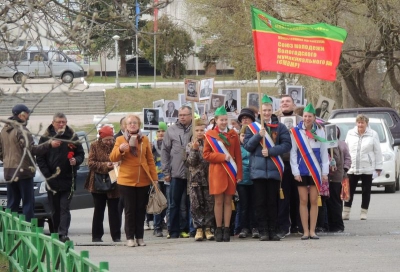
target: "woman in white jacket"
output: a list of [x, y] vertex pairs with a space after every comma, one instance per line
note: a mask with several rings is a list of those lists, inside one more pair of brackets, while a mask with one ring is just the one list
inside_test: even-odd
[[367, 213], [370, 201], [373, 171], [376, 171], [379, 177], [382, 167], [382, 156], [378, 134], [375, 131], [368, 127], [369, 118], [365, 115], [359, 114], [356, 118], [356, 127], [348, 131], [345, 141], [349, 148], [351, 159], [351, 166], [348, 172], [348, 174], [350, 185], [350, 200], [344, 204], [343, 212], [342, 214], [343, 220], [349, 220], [350, 212], [354, 195], [358, 181], [361, 180], [362, 184], [362, 199], [360, 220], [367, 220]]

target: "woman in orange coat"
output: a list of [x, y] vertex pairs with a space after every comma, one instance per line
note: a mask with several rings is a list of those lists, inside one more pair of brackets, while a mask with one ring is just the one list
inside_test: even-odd
[[[235, 193], [236, 189], [236, 183], [242, 180], [242, 160], [240, 146], [239, 137], [236, 131], [232, 129], [228, 130], [228, 121], [227, 112], [223, 106], [215, 110], [215, 116], [216, 126], [211, 130], [207, 131], [205, 136], [206, 140], [204, 146], [203, 157], [210, 163], [209, 168], [209, 190], [211, 195], [214, 195], [215, 202], [214, 211], [217, 227], [215, 234], [215, 238], [217, 242], [223, 241], [230, 242], [230, 232], [229, 228], [232, 210], [232, 197]], [[222, 235], [222, 217], [224, 214], [224, 230]]]
[[[146, 246], [143, 240], [144, 230], [144, 224], [148, 194], [150, 184], [158, 178], [149, 140], [148, 138], [140, 133], [141, 122], [138, 116], [134, 115], [128, 115], [125, 119], [126, 129], [123, 135], [117, 138], [113, 149], [110, 155], [111, 162], [121, 162], [117, 181], [120, 193], [124, 200], [125, 218], [125, 229], [127, 240], [127, 246], [132, 247], [137, 246]], [[136, 243], [133, 239], [136, 238]]]

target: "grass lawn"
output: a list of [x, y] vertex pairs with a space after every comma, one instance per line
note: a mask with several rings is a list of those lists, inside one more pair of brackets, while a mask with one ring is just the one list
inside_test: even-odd
[[[144, 108], [152, 107], [152, 102], [158, 100], [162, 99], [169, 100], [178, 100], [178, 94], [183, 92], [182, 88], [166, 88], [146, 89], [124, 88], [119, 89], [112, 89], [106, 90], [106, 112], [135, 112], [140, 111]], [[248, 92], [256, 92], [259, 90], [255, 87], [242, 87], [241, 90], [242, 103], [242, 107], [245, 107]], [[276, 93], [276, 87], [263, 87], [261, 92], [272, 95]], [[230, 87], [224, 87], [225, 90]], [[113, 110], [114, 104], [115, 106]]]

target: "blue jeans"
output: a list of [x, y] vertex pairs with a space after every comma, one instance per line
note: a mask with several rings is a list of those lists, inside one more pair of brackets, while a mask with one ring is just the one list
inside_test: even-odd
[[237, 191], [239, 195], [240, 203], [240, 209], [237, 210], [237, 213], [240, 214], [239, 219], [240, 217], [239, 225], [241, 229], [245, 228], [250, 230], [253, 228], [257, 228], [252, 201], [253, 199], [253, 185], [238, 185], [237, 187]]
[[170, 184], [170, 213], [169, 217], [170, 221], [169, 232], [171, 236], [175, 238], [180, 236], [179, 235], [180, 231], [184, 231], [180, 228], [180, 219], [181, 215], [180, 211], [182, 198], [183, 194], [187, 191], [187, 180], [185, 179], [176, 178], [172, 178]]
[[7, 186], [7, 208], [11, 209], [12, 212], [18, 212], [20, 203], [22, 198], [22, 210], [26, 221], [29, 223], [34, 216], [34, 195], [33, 182], [33, 178], [29, 178], [27, 179], [21, 179], [16, 182], [7, 183], [6, 188]]
[[[166, 214], [168, 208], [166, 208], [159, 214], [154, 214], [154, 230], [162, 230], [162, 222]], [[158, 186], [161, 191], [165, 196], [166, 194], [166, 189], [164, 183], [165, 182], [158, 182]], [[166, 197], [167, 199], [167, 203], [168, 201], [168, 197]]]

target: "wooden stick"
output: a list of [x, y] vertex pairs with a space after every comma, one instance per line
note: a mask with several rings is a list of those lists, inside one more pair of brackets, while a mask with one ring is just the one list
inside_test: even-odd
[[191, 101], [192, 113], [192, 135], [196, 134], [195, 133], [195, 128], [194, 124], [195, 120], [195, 110], [194, 103], [196, 102]]
[[[259, 99], [259, 113], [261, 110], [260, 116], [261, 128], [264, 128], [265, 130], [264, 123], [262, 112], [262, 100], [261, 93], [260, 76], [260, 72], [257, 72], [258, 91]], [[265, 144], [265, 140], [263, 138], [262, 143], [263, 148], [266, 148]]]

